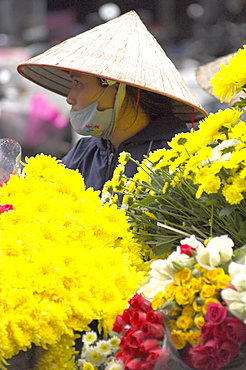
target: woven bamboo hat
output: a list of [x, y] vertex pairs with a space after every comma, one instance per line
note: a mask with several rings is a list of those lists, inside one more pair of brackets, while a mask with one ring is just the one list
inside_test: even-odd
[[[230, 54], [220, 57], [213, 61], [209, 63], [203, 65], [198, 68], [196, 72], [196, 79], [198, 83], [202, 88], [204, 90], [215, 97], [218, 101], [220, 98], [216, 96], [213, 95], [213, 87], [210, 81], [216, 73], [220, 71], [220, 67], [223, 63], [223, 65], [228, 65], [229, 60], [236, 54], [234, 53], [230, 53]], [[233, 95], [229, 104], [226, 100], [225, 102], [228, 106], [232, 106], [235, 102], [240, 100], [240, 97], [245, 97], [244, 93], [240, 92], [240, 93]]]
[[24, 77], [45, 88], [64, 96], [68, 95], [71, 85], [70, 75], [65, 70], [73, 70], [117, 81], [167, 96], [173, 99], [173, 112], [186, 122], [191, 122], [192, 106], [196, 122], [207, 114], [196, 98], [185, 83], [182, 77], [156, 40], [144, 25], [135, 11], [131, 11], [69, 39], [51, 48], [40, 55], [36, 56], [17, 67], [18, 72]]

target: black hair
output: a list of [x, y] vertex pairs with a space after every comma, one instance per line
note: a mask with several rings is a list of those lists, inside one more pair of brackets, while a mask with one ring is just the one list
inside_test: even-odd
[[[140, 89], [140, 93], [138, 88], [130, 85], [126, 85], [126, 105], [131, 104], [135, 109], [137, 115], [137, 105], [136, 103], [139, 98], [139, 103], [138, 103], [149, 117], [151, 122], [161, 117], [173, 115], [172, 99], [166, 96], [161, 95], [147, 90]], [[102, 86], [105, 87], [107, 86], [107, 82], [104, 78], [98, 78]]]
[[147, 90], [140, 89], [138, 93], [138, 88], [128, 85], [126, 87], [126, 99], [128, 99], [127, 103], [130, 102], [135, 108], [137, 110], [136, 102], [138, 101], [138, 95], [139, 93], [139, 105], [144, 109], [145, 113], [149, 116], [151, 122], [163, 116], [173, 115], [172, 99], [166, 96], [161, 95]]

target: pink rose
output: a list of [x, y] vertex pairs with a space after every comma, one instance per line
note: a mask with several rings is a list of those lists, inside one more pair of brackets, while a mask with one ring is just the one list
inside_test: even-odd
[[146, 316], [146, 321], [153, 323], [158, 323], [163, 324], [164, 322], [164, 314], [162, 312], [158, 311], [157, 311], [149, 310], [151, 311], [147, 311]]
[[159, 341], [155, 339], [147, 339], [146, 341], [142, 342], [140, 346], [140, 350], [143, 351], [147, 352], [153, 349], [159, 348]]
[[215, 325], [217, 325], [224, 321], [228, 314], [228, 312], [226, 308], [220, 304], [216, 303], [212, 303], [208, 305], [207, 311], [205, 317], [205, 321], [208, 323]]
[[189, 351], [189, 354], [192, 359], [192, 367], [199, 370], [209, 370], [213, 369], [214, 370], [220, 370], [221, 366], [216, 356], [214, 356], [214, 355], [216, 351], [211, 353], [210, 349], [206, 347], [205, 347], [203, 342], [199, 343], [193, 348]]
[[217, 354], [219, 360], [222, 365], [225, 366], [230, 363], [231, 358], [236, 356], [238, 354], [239, 350], [239, 346], [234, 343], [233, 343], [230, 341], [223, 341], [221, 344], [221, 345]]
[[0, 205], [0, 214], [6, 212], [7, 212], [14, 209], [12, 205], [10, 204], [3, 204], [5, 205]]
[[200, 338], [207, 339], [213, 338], [214, 336], [214, 331], [217, 326], [211, 324], [211, 323], [207, 323], [201, 327], [201, 333]]
[[192, 252], [196, 251], [196, 248], [192, 247], [187, 244], [182, 244], [184, 245], [180, 245], [180, 254], [185, 254], [189, 256], [190, 257], [192, 257], [194, 253]]
[[154, 323], [146, 322], [145, 322], [141, 325], [141, 329], [145, 336], [149, 338], [149, 339], [154, 338], [159, 339], [163, 339], [164, 335], [164, 329], [163, 325]]
[[226, 328], [225, 330], [226, 338], [231, 341], [238, 344], [239, 342], [240, 344], [244, 342], [246, 338], [245, 339], [246, 331], [246, 326], [242, 321], [237, 318], [231, 317], [227, 317], [223, 323], [220, 325], [222, 325]]
[[130, 306], [136, 310], [138, 310], [146, 312], [151, 309], [151, 302], [146, 299], [140, 294], [135, 294], [130, 300], [129, 302]]
[[131, 319], [130, 317], [130, 322], [133, 327], [137, 327], [138, 329], [142, 324], [142, 323], [146, 321], [146, 313], [141, 311], [134, 311], [134, 314], [133, 312]]

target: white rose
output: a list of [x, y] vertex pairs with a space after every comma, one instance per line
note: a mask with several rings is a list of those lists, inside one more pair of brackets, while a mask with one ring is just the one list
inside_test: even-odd
[[242, 272], [246, 274], [246, 266], [238, 263], [232, 262], [231, 262], [229, 266], [229, 272], [230, 276], [234, 277], [238, 274]]
[[235, 290], [230, 288], [226, 288], [221, 291], [221, 295], [223, 299], [227, 304], [231, 304], [233, 302], [240, 302], [241, 304], [241, 293]]
[[246, 291], [246, 276], [244, 272], [239, 272], [239, 273], [235, 275], [231, 281], [231, 283], [239, 292]]
[[138, 291], [139, 295], [141, 292], [144, 296], [146, 298], [152, 301], [155, 295], [159, 292], [164, 291], [164, 290], [173, 280], [171, 279], [163, 281], [155, 279], [156, 278], [151, 278], [147, 284], [141, 287]]
[[232, 302], [229, 306], [229, 310], [234, 316], [243, 321], [246, 317], [245, 304], [238, 302]]
[[150, 269], [149, 275], [158, 278], [157, 276], [159, 276], [160, 281], [161, 280], [170, 278], [170, 276], [174, 276], [175, 272], [173, 269], [173, 266], [168, 263], [168, 260], [163, 260], [159, 259], [152, 262], [150, 266], [151, 270]]
[[222, 262], [226, 262], [230, 261], [233, 254], [233, 248], [232, 248], [234, 245], [233, 241], [226, 235], [222, 235], [224, 236], [216, 237], [212, 238], [208, 243], [206, 247], [206, 249], [213, 253], [215, 253], [215, 251], [220, 254], [221, 263]]
[[204, 250], [198, 251], [197, 258], [199, 265], [208, 270], [212, 270], [218, 266], [221, 260], [220, 257], [219, 253], [215, 250], [211, 250], [211, 251], [205, 248]]

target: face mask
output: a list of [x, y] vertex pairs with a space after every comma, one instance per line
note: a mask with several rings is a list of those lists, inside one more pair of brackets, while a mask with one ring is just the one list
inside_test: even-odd
[[97, 105], [99, 100], [103, 95], [106, 91], [109, 86], [108, 86], [99, 97], [97, 100], [85, 108], [78, 111], [70, 111], [70, 121], [73, 128], [78, 134], [85, 136], [92, 135], [97, 137], [102, 136], [107, 129], [111, 124], [112, 120], [114, 116], [114, 109], [107, 109], [103, 111], [97, 111]]

